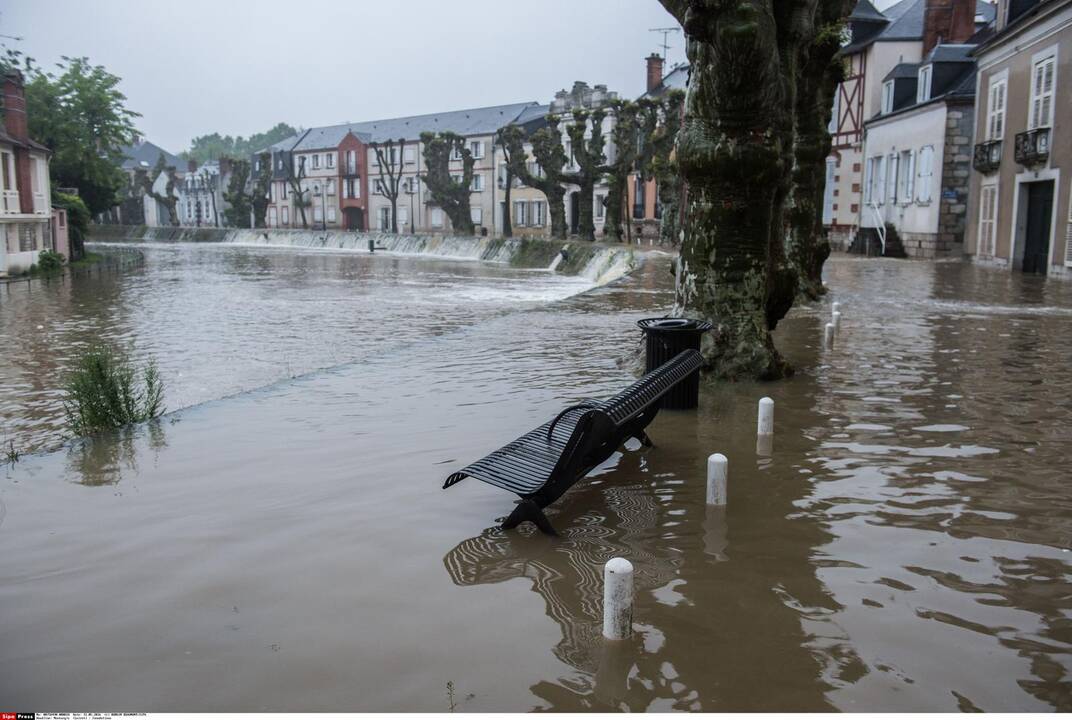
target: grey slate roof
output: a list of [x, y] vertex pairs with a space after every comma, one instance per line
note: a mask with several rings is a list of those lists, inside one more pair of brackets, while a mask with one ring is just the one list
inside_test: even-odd
[[533, 105], [524, 109], [514, 122], [519, 125], [523, 125], [535, 119], [542, 119], [547, 115], [550, 109], [550, 104]]
[[362, 122], [349, 124], [351, 128], [369, 135], [372, 142], [383, 142], [389, 139], [398, 139], [417, 140], [422, 132], [452, 132], [464, 136], [493, 134], [500, 128], [515, 121], [525, 110], [538, 106], [535, 101], [420, 115]]
[[913, 63], [899, 63], [883, 78], [883, 82], [893, 79], [908, 78], [916, 78], [918, 75], [919, 64]]
[[151, 142], [144, 140], [134, 145], [120, 149], [125, 159], [121, 166], [125, 170], [132, 170], [147, 166], [151, 169], [156, 163], [163, 152], [166, 164], [182, 170], [186, 168], [186, 163], [178, 157]]
[[[842, 48], [842, 55], [860, 51], [874, 42], [912, 40], [919, 40], [923, 38], [924, 18], [926, 0], [901, 0], [880, 13], [891, 22], [874, 35], [869, 35], [866, 39]], [[996, 6], [984, 0], [976, 0], [976, 16], [986, 23], [992, 22], [996, 16]], [[870, 20], [871, 11], [875, 8], [866, 0], [860, 0], [849, 19]], [[859, 12], [859, 18], [852, 18]]]
[[974, 50], [975, 45], [963, 44], [940, 44], [935, 46], [924, 61], [924, 63], [935, 62], [954, 62], [961, 63], [965, 62], [970, 63], [975, 61], [969, 54]]
[[888, 18], [882, 13], [868, 0], [859, 0], [847, 20], [877, 21], [882, 22], [888, 22]]
[[371, 135], [366, 132], [362, 132], [356, 128], [355, 124], [348, 123], [344, 124], [312, 128], [303, 135], [299, 136], [300, 138], [291, 148], [300, 151], [306, 150], [334, 148], [339, 145], [348, 133], [352, 132], [358, 139], [367, 144], [371, 139]]

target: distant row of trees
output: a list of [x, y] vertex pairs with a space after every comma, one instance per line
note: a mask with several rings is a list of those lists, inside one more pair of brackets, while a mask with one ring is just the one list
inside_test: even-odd
[[218, 132], [192, 138], [190, 149], [182, 153], [183, 159], [196, 161], [200, 164], [212, 160], [218, 160], [222, 158], [246, 158], [263, 149], [297, 134], [300, 130], [284, 122], [280, 122], [266, 132], [256, 133], [246, 138], [241, 136], [233, 137], [229, 135], [221, 136]]

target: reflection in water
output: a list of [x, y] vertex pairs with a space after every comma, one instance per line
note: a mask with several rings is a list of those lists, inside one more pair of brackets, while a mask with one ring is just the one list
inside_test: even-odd
[[147, 449], [154, 463], [162, 450], [167, 447], [165, 424], [168, 420], [156, 419], [141, 425], [131, 426], [73, 441], [67, 449], [67, 474], [74, 482], [89, 486], [116, 485], [125, 477], [137, 477], [139, 473], [139, 459], [138, 442], [145, 436]]

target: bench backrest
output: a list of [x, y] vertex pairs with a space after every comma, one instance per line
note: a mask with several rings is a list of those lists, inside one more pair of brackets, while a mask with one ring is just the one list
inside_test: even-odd
[[702, 363], [702, 357], [698, 350], [684, 350], [667, 362], [643, 376], [632, 385], [616, 395], [600, 403], [600, 407], [616, 425], [620, 426], [659, 400], [678, 383], [700, 368]]

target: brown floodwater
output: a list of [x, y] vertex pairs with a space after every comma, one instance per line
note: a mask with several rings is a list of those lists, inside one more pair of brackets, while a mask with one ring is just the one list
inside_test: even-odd
[[[561, 538], [493, 529], [514, 496], [470, 479], [442, 492], [446, 475], [544, 421], [578, 398], [611, 394], [632, 379], [619, 362], [639, 347], [636, 319], [664, 313], [672, 300], [666, 258], [653, 256], [624, 281], [554, 302], [511, 302], [429, 333], [398, 336], [381, 327], [356, 359], [186, 409], [149, 426], [23, 458], [0, 473], [0, 697], [17, 709], [193, 711], [286, 710], [447, 711], [628, 710], [827, 710], [916, 711], [1072, 709], [1072, 496], [1067, 479], [1072, 438], [1072, 286], [963, 264], [834, 258], [827, 264], [828, 299], [793, 311], [779, 327], [776, 341], [799, 371], [788, 382], [705, 386], [698, 411], [662, 412], [649, 429], [655, 448], [625, 447], [557, 503], [551, 516]], [[635, 637], [614, 645], [600, 639], [602, 563], [626, 556], [636, 567]], [[729, 505], [718, 512], [704, 506], [706, 456], [715, 451], [729, 456]], [[339, 283], [337, 268], [355, 260], [322, 257], [277, 311]], [[137, 272], [97, 304], [100, 321], [138, 316]], [[196, 321], [178, 300], [130, 338], [136, 344]], [[765, 394], [776, 401], [774, 449], [756, 448], [756, 401]], [[842, 302], [843, 328], [834, 349], [821, 347], [832, 300]], [[317, 311], [329, 322], [348, 307], [344, 286]], [[238, 342], [231, 360], [214, 360], [221, 377], [248, 366]], [[260, 323], [269, 294], [248, 296], [247, 323]], [[510, 288], [547, 280], [532, 274], [508, 278]], [[285, 268], [311, 259], [271, 254]], [[359, 338], [339, 332], [341, 353]], [[269, 268], [258, 283], [285, 282]], [[444, 280], [464, 294], [466, 278]], [[436, 310], [414, 307], [413, 322]]]

